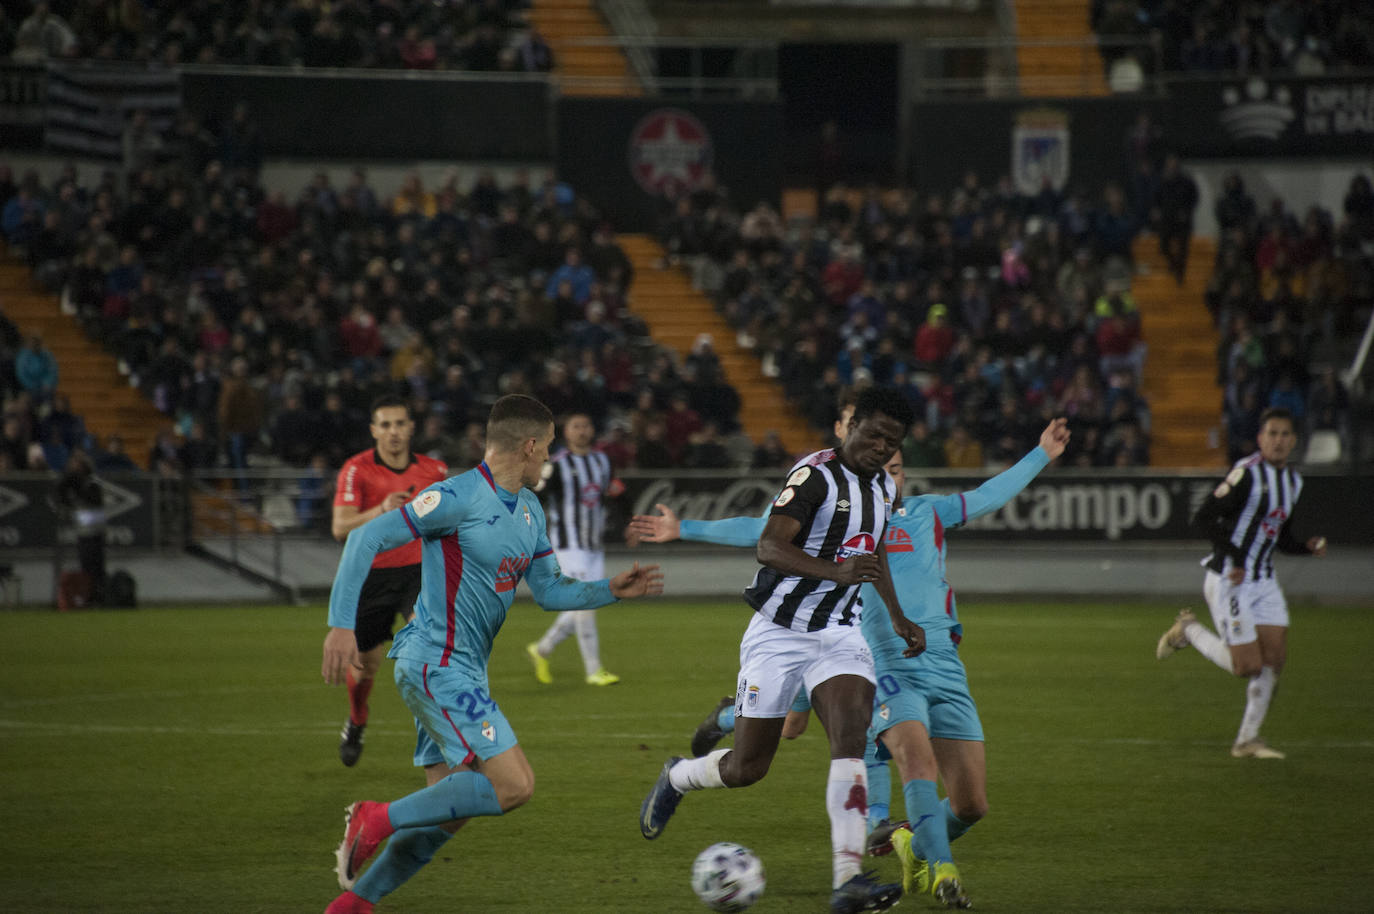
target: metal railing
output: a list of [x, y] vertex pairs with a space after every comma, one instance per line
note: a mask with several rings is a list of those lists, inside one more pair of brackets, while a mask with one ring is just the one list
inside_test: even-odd
[[199, 470], [190, 482], [186, 510], [188, 517], [188, 547], [272, 586], [294, 599], [298, 589], [283, 561], [287, 539], [322, 541], [327, 538], [332, 511], [333, 477], [295, 469]]
[[559, 48], [617, 48], [627, 55], [636, 74], [624, 78], [558, 75], [558, 84], [564, 88], [642, 91], [670, 97], [775, 99], [778, 95], [778, 45], [776, 41], [733, 38], [680, 38], [623, 35], [619, 36], [570, 39], [560, 42]]
[[[1130, 90], [1134, 94], [1162, 92], [1161, 73], [1162, 49], [1159, 39], [1154, 36], [1144, 38], [1104, 36], [1023, 39], [1012, 36], [1001, 37], [932, 38], [917, 42], [916, 84], [912, 87], [919, 97], [954, 96], [994, 97], [1055, 94], [1072, 95], [1095, 93], [1105, 83], [1111, 92], [1112, 86], [1107, 57], [1133, 55], [1138, 61], [1142, 78], [1140, 84]], [[1079, 57], [1078, 74], [1063, 76], [1022, 73], [1016, 51], [1025, 48], [1048, 48]], [[978, 75], [964, 75], [971, 70]]]

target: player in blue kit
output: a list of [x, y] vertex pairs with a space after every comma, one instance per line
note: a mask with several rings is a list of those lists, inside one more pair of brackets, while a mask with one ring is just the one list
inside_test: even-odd
[[[329, 684], [341, 684], [357, 650], [353, 630], [359, 593], [375, 553], [418, 539], [421, 543], [421, 588], [413, 619], [396, 635], [391, 652], [398, 689], [417, 720], [416, 765], [425, 767], [428, 787], [390, 803], [358, 802], [348, 808], [345, 836], [337, 852], [339, 883], [346, 890], [329, 905], [325, 914], [367, 914], [378, 899], [397, 888], [429, 861], [448, 838], [471, 817], [500, 815], [528, 802], [533, 792], [533, 773], [506, 718], [488, 690], [487, 666], [494, 638], [504, 622], [519, 581], [524, 578], [539, 605], [550, 611], [593, 609], [620, 599], [662, 593], [662, 577], [656, 566], [635, 567], [608, 580], [584, 582], [563, 576], [549, 546], [544, 511], [529, 487], [538, 482], [553, 435], [553, 416], [538, 400], [514, 394], [496, 401], [488, 421], [486, 459], [475, 469], [430, 486], [403, 507], [380, 516], [350, 533], [332, 589], [322, 672]], [[379, 858], [361, 875], [361, 865], [389, 838]]]
[[[1070, 436], [1064, 419], [1055, 419], [1042, 433], [1039, 445], [1014, 466], [970, 492], [905, 498], [895, 507], [885, 539], [894, 589], [901, 595], [906, 615], [927, 632], [927, 650], [916, 657], [903, 657], [906, 646], [877, 609], [883, 604], [875, 588], [863, 586], [861, 624], [874, 655], [878, 686], [871, 736], [880, 739], [897, 763], [909, 819], [915, 828], [896, 828], [891, 841], [902, 862], [904, 891], [928, 894], [951, 907], [969, 907], [948, 845], [987, 813], [986, 768], [982, 729], [957, 649], [962, 636], [953, 593], [945, 578], [945, 531], [998, 509], [1023, 489], [1050, 461], [1061, 455]], [[658, 517], [636, 516], [637, 532], [643, 541], [666, 542], [676, 538], [741, 546], [751, 546], [767, 519], [739, 517], [716, 521], [680, 521], [662, 505]], [[904, 476], [899, 453], [885, 466], [902, 491]], [[948, 799], [941, 801], [936, 790], [936, 774], [944, 778]]]

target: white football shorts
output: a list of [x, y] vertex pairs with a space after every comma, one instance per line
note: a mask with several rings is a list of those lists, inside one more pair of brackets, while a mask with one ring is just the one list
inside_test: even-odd
[[556, 549], [555, 555], [563, 575], [585, 582], [598, 581], [604, 577], [605, 552], [579, 549]]
[[1205, 574], [1204, 593], [1218, 635], [1229, 645], [1249, 644], [1257, 640], [1256, 625], [1289, 626], [1289, 617], [1286, 601], [1276, 578], [1262, 578], [1256, 582], [1248, 579], [1235, 586], [1224, 576], [1209, 570]]
[[776, 624], [755, 613], [742, 639], [740, 647], [740, 668], [736, 700], [736, 716], [752, 718], [782, 718], [790, 711], [800, 689], [809, 695], [818, 684], [841, 675], [857, 675], [877, 684], [871, 651], [858, 626], [831, 626], [816, 632], [799, 632]]

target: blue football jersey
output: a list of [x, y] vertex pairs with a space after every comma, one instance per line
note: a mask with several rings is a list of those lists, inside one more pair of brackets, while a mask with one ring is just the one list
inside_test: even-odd
[[[925, 495], [904, 499], [890, 520], [885, 542], [891, 578], [905, 615], [925, 630], [928, 644], [936, 644], [938, 639], [949, 638], [957, 644], [962, 636], [953, 590], [946, 579], [946, 531], [996, 510], [1022, 490], [1049, 461], [1048, 454], [1038, 446], [1014, 466], [988, 480], [976, 490], [945, 495]], [[865, 637], [875, 654], [875, 660], [900, 658], [907, 644], [896, 635], [881, 597], [871, 583], [861, 588], [861, 600], [866, 608], [860, 620]]]
[[485, 462], [472, 470], [430, 486], [398, 510], [382, 515], [350, 533], [331, 593], [329, 620], [331, 626], [353, 628], [360, 588], [374, 552], [416, 539], [421, 541], [421, 587], [413, 618], [396, 636], [389, 656], [444, 666], [459, 666], [484, 677], [494, 638], [504, 622], [519, 582], [525, 578], [537, 602], [547, 610], [592, 609], [615, 601], [607, 580], [586, 583], [562, 576], [547, 537], [545, 516], [537, 497], [525, 487], [513, 494], [496, 485]]

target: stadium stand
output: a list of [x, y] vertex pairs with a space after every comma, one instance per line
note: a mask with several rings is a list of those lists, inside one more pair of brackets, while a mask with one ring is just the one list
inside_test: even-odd
[[1064, 410], [1076, 428], [1069, 462], [1082, 466], [1135, 466], [1147, 464], [1151, 414], [1140, 392], [1145, 358], [1140, 315], [1133, 293], [1132, 244], [1145, 215], [1131, 211], [1120, 188], [1110, 187], [1094, 202], [1079, 190], [1063, 198], [1048, 189], [1034, 199], [1020, 196], [1007, 178], [988, 188], [970, 174], [959, 188], [924, 196], [907, 189], [850, 189], [838, 184], [825, 194], [816, 220], [801, 218], [788, 225], [766, 204], [741, 213], [720, 189], [706, 188], [677, 200], [661, 226], [660, 238], [671, 259], [691, 269], [698, 286], [711, 292], [742, 347], [753, 350], [815, 429], [829, 429], [838, 391], [847, 384], [896, 384], [906, 391], [924, 421], [916, 436], [938, 442], [933, 448], [909, 441], [910, 457], [969, 467], [1004, 462], [1027, 449], [1046, 416]]
[[248, 3], [175, 2], [108, 3], [97, 0], [53, 0], [34, 4], [32, 11], [13, 26], [12, 52], [15, 60], [37, 60], [53, 57], [156, 63], [170, 68], [186, 63], [243, 65], [497, 71], [546, 71], [553, 68], [553, 54], [537, 31], [528, 29], [523, 16], [528, 0], [485, 0], [479, 3], [439, 4], [417, 0], [377, 3], [349, 0], [328, 4], [289, 0]]
[[[1170, 0], [1093, 0], [1092, 27], [1100, 36], [1123, 37], [1157, 36], [1161, 65], [1165, 71], [1267, 73], [1309, 76], [1367, 66], [1374, 57], [1374, 9], [1359, 0], [1324, 0], [1315, 4], [1289, 0], [1259, 5], [1213, 1], [1188, 5]], [[1150, 67], [1150, 60], [1139, 60], [1141, 67]]]
[[1250, 451], [1261, 410], [1271, 405], [1291, 409], [1309, 440], [1309, 456], [1330, 464], [1350, 449], [1350, 399], [1337, 370], [1348, 355], [1340, 343], [1357, 339], [1362, 328], [1359, 309], [1367, 305], [1374, 282], [1374, 194], [1367, 176], [1353, 178], [1339, 216], [1314, 205], [1299, 214], [1279, 199], [1260, 212], [1238, 175], [1231, 175], [1215, 208], [1223, 234], [1205, 294], [1206, 305], [1223, 336], [1216, 354], [1216, 377], [1224, 389], [1223, 412], [1228, 459], [1234, 459]]
[[[380, 200], [361, 169], [337, 189], [322, 172], [293, 199], [265, 191], [252, 168], [225, 170], [220, 160], [227, 138], [215, 145], [207, 138], [162, 167], [144, 167], [125, 184], [110, 170], [96, 186], [81, 186], [70, 168], [46, 187], [32, 174], [0, 181], [6, 225], [9, 242], [23, 251], [45, 296], [25, 291], [25, 323], [45, 331], [77, 321], [110, 352], [85, 411], [100, 412], [101, 390], [114, 386], [122, 419], [143, 406], [145, 436], [133, 453], [164, 471], [276, 461], [293, 467], [332, 466], [367, 443], [365, 413], [374, 392], [395, 385], [409, 392], [420, 431], [418, 445], [460, 467], [479, 460], [482, 405], [507, 392], [533, 392], [558, 412], [587, 409], [608, 433], [623, 464], [633, 463], [636, 442], [626, 435], [633, 409], [643, 425], [661, 412], [672, 423], [674, 399], [682, 398], [728, 441], [726, 466], [749, 462], [754, 444], [737, 433], [739, 395], [719, 377], [719, 362], [696, 351], [682, 364], [656, 345], [625, 300], [635, 267], [590, 204], [553, 180], [534, 187], [526, 174], [504, 188], [488, 173], [463, 190], [453, 177], [431, 191], [412, 173], [393, 197]], [[685, 461], [702, 428], [688, 428], [671, 453], [671, 465]], [[11, 270], [6, 281], [18, 291], [26, 283]]]

